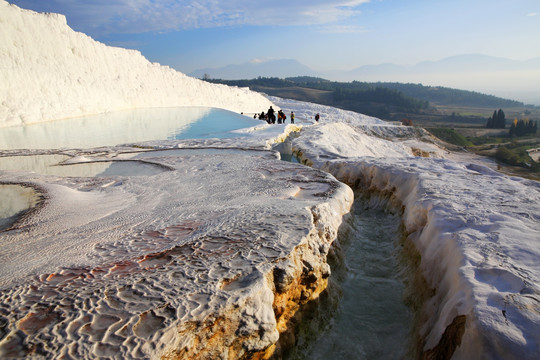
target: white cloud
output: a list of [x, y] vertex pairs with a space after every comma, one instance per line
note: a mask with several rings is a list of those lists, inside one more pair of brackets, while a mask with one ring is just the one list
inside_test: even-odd
[[242, 25], [302, 25], [327, 24], [349, 18], [358, 14], [358, 7], [370, 0], [301, 0], [293, 2], [289, 0], [262, 0], [258, 1], [242, 0], [232, 0], [226, 1], [214, 0], [96, 0], [89, 2], [77, 0], [12, 0], [16, 5], [38, 11], [57, 12], [66, 15], [69, 24], [76, 29], [93, 34], [159, 32], [177, 30]]
[[532, 13], [528, 13], [527, 16], [530, 17], [534, 17], [538, 15], [538, 13], [534, 12], [530, 12]]

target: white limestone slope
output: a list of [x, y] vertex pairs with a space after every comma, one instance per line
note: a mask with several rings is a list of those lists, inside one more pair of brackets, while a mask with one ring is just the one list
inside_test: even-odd
[[106, 46], [82, 33], [72, 31], [63, 15], [50, 13], [44, 14], [22, 9], [5, 1], [0, 1], [0, 127], [25, 124], [133, 108], [187, 106], [201, 106], [222, 108], [236, 112], [253, 113], [267, 109], [272, 104], [260, 94], [244, 89], [207, 83], [187, 76], [169, 67], [150, 62], [137, 51]]

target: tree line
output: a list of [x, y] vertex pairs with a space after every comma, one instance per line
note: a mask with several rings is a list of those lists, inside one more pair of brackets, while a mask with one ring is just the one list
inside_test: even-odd
[[400, 108], [412, 112], [417, 112], [423, 109], [427, 109], [429, 106], [429, 102], [420, 100], [404, 95], [402, 92], [382, 87], [372, 87], [374, 88], [362, 89], [348, 89], [338, 88], [333, 91], [333, 98], [335, 102], [352, 101], [358, 101], [376, 103], [382, 103]]
[[506, 126], [506, 120], [504, 112], [502, 109], [497, 110], [499, 111], [495, 110], [493, 114], [488, 120], [486, 124], [486, 128], [497, 129], [504, 129]]
[[502, 98], [473, 91], [456, 89], [439, 86], [426, 86], [421, 84], [401, 83], [394, 83], [388, 82], [386, 83], [378, 83], [382, 86], [394, 89], [399, 90], [408, 95], [419, 99], [443, 105], [449, 105], [473, 107], [479, 106], [486, 107], [521, 107], [525, 105], [521, 102]]
[[[402, 91], [385, 87], [377, 83], [365, 83], [356, 81], [350, 82], [336, 82], [314, 77], [305, 76], [282, 79], [273, 77], [269, 78], [261, 77], [249, 80], [228, 80], [204, 78], [205, 82], [220, 83], [232, 86], [256, 88], [261, 86], [263, 91], [267, 92], [272, 95], [270, 88], [275, 89], [280, 89], [298, 87], [309, 89], [320, 90], [327, 92], [331, 95], [324, 99], [317, 99], [325, 105], [361, 112], [374, 116], [383, 116], [389, 109], [412, 113], [418, 112], [422, 109], [426, 109], [430, 106], [428, 101], [416, 99], [403, 93]], [[309, 102], [315, 99], [302, 99]]]
[[[509, 130], [509, 136], [523, 136], [527, 135], [536, 134], [537, 130], [537, 120], [533, 121], [528, 119], [515, 119], [512, 123]], [[486, 128], [497, 129], [506, 129], [506, 120], [504, 112], [502, 109], [494, 111], [493, 115], [488, 119], [486, 124]]]
[[397, 97], [417, 100], [419, 102], [414, 104], [409, 100], [404, 101], [407, 107], [412, 105], [412, 109], [425, 108], [431, 103], [445, 105], [496, 107], [523, 107], [523, 103], [477, 92], [437, 86], [427, 86], [420, 84], [388, 82], [363, 82], [359, 81], [345, 82], [336, 82], [317, 77], [303, 76], [283, 78], [271, 77], [260, 77], [249, 80], [232, 80], [210, 79], [208, 75], [204, 77], [205, 81], [242, 87], [255, 86], [260, 86], [276, 88], [301, 87], [333, 92], [340, 91], [334, 94], [337, 99], [350, 99], [360, 95], [366, 98], [371, 96], [371, 100], [379, 101], [384, 91], [393, 98], [393, 103], [399, 103], [404, 99], [396, 100]]
[[526, 119], [515, 119], [511, 125], [509, 132], [509, 136], [523, 136], [527, 135], [536, 134], [537, 130], [537, 120], [534, 121]]

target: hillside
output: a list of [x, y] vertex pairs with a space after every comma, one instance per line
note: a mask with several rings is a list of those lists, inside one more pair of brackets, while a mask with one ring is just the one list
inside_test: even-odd
[[[315, 77], [304, 76], [285, 78], [265, 78], [261, 77], [249, 80], [238, 80], [206, 79], [210, 82], [242, 87], [248, 87], [253, 90], [263, 92], [270, 95], [304, 101], [312, 102], [358, 112], [388, 120], [400, 121], [404, 118], [413, 118], [418, 122], [433, 120], [453, 121], [478, 124], [483, 123], [493, 110], [499, 108], [521, 108], [526, 107], [523, 103], [481, 93], [437, 86], [426, 86], [419, 84], [407, 84], [392, 82], [380, 82], [374, 83], [354, 81], [350, 82], [337, 82]], [[470, 115], [459, 115], [466, 112]]]

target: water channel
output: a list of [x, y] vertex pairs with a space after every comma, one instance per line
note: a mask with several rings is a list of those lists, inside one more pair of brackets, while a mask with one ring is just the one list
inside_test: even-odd
[[412, 336], [413, 312], [404, 299], [406, 278], [406, 267], [401, 248], [400, 217], [381, 210], [367, 208], [365, 201], [357, 198], [350, 213], [346, 218], [339, 232], [335, 254], [330, 259], [332, 271], [328, 290], [323, 294], [319, 303], [312, 316], [300, 330], [297, 347], [288, 354], [287, 359], [401, 359], [414, 358], [411, 352]]
[[[297, 337], [297, 346], [286, 355], [286, 360], [347, 359], [416, 359], [413, 336], [414, 316], [410, 296], [411, 276], [411, 262], [403, 250], [402, 243], [401, 220], [399, 215], [371, 206], [361, 193], [356, 193], [354, 205], [340, 228], [334, 248], [329, 257], [332, 273], [327, 291], [322, 294], [318, 304], [310, 307], [303, 319], [304, 322]], [[290, 140], [278, 146], [283, 161], [300, 162], [292, 152]]]

